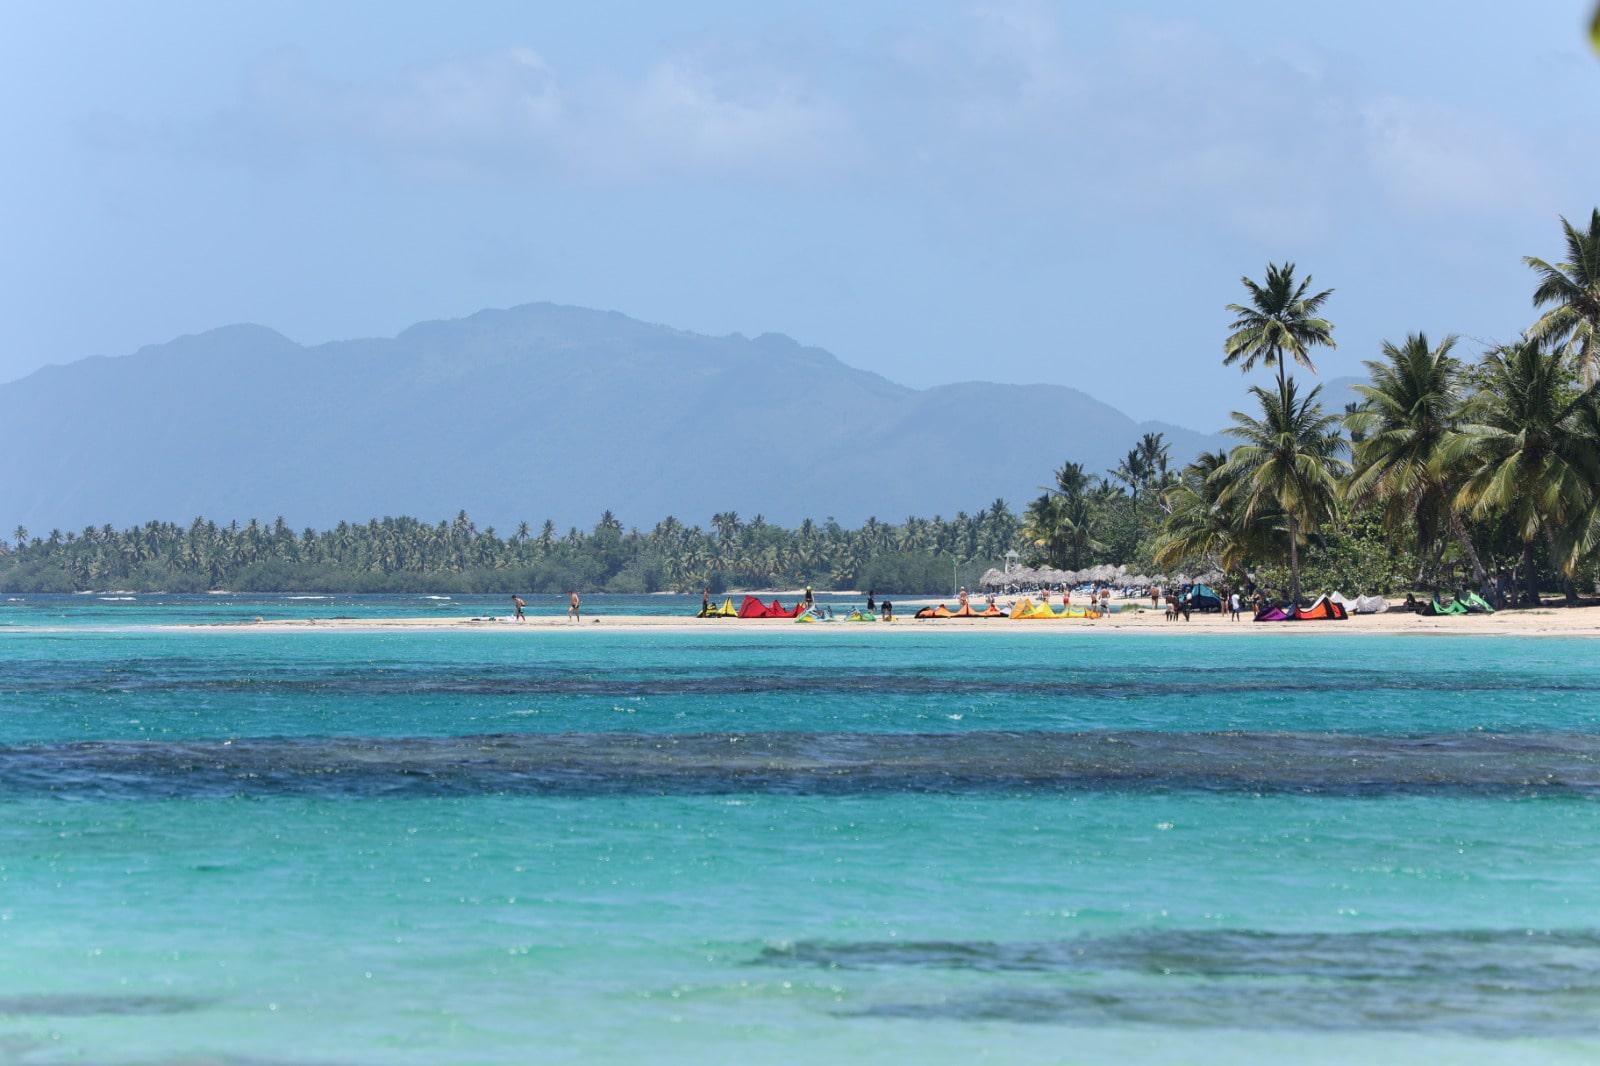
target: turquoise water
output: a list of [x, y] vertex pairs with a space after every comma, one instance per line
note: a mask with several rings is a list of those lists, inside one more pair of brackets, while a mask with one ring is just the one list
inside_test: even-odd
[[139, 628], [165, 616], [148, 604], [132, 627], [42, 617], [0, 635], [0, 1061], [392, 1063], [657, 1062], [1591, 1062], [1600, 1056], [1600, 709], [1591, 643], [1575, 640], [954, 632], [164, 631]]
[[[70, 626], [75, 627], [126, 627], [144, 624], [224, 624], [249, 622], [259, 617], [270, 620], [330, 618], [432, 617], [444, 621], [481, 617], [504, 617], [513, 613], [509, 596], [453, 594], [272, 594], [248, 593], [178, 594], [109, 591], [71, 594], [0, 594], [0, 627]], [[699, 596], [665, 595], [616, 595], [587, 593], [582, 599], [586, 616], [625, 615], [692, 615], [700, 608]], [[523, 594], [529, 616], [564, 616], [568, 608], [565, 595]]]

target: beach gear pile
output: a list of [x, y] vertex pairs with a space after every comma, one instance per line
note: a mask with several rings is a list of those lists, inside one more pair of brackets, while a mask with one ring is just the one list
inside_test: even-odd
[[1335, 591], [1328, 598], [1344, 607], [1350, 614], [1371, 614], [1382, 613], [1390, 609], [1386, 598], [1377, 595], [1359, 596], [1352, 600], [1345, 597], [1341, 592]]
[[719, 606], [714, 604], [703, 607], [695, 616], [701, 618], [724, 618], [786, 620], [802, 623], [845, 621], [866, 623], [880, 621], [875, 613], [857, 608], [847, 616], [835, 618], [831, 612], [798, 602], [791, 607], [785, 607], [778, 598], [766, 604], [754, 595], [747, 595], [736, 609], [730, 596]]
[[1013, 605], [1009, 612], [993, 605], [977, 610], [970, 605], [952, 611], [942, 604], [935, 607], [926, 607], [915, 613], [914, 617], [920, 619], [968, 618], [1046, 619], [1080, 618], [1095, 619], [1101, 616], [1098, 609], [1066, 606], [1059, 612], [1052, 610], [1048, 604], [1043, 602], [1036, 604], [1030, 598], [1026, 597]]
[[[819, 615], [815, 608], [809, 607], [794, 616], [797, 623], [835, 623], [835, 621], [862, 621], [862, 623], [875, 623], [879, 617], [870, 611], [865, 611], [858, 607], [842, 618], [835, 618], [831, 615]], [[894, 621], [894, 618], [887, 618], [882, 621]]]
[[995, 618], [1006, 617], [1006, 613], [993, 605], [981, 610], [974, 610], [970, 604], [961, 607], [953, 612], [943, 604], [933, 607], [925, 607], [915, 613], [913, 617], [919, 619], [952, 618]]
[[765, 604], [755, 596], [747, 595], [736, 610], [730, 596], [719, 606], [707, 603], [695, 616], [701, 618], [737, 618], [746, 619], [757, 618], [794, 619], [802, 613], [802, 605], [798, 603], [793, 608], [785, 608], [777, 598], [769, 604]]
[[763, 604], [756, 596], [746, 595], [737, 612], [738, 617], [743, 619], [758, 618], [785, 619], [794, 619], [802, 613], [803, 607], [799, 602], [791, 608], [785, 608], [777, 598], [769, 604]]
[[1307, 608], [1302, 608], [1292, 605], [1286, 607], [1276, 606], [1268, 606], [1254, 615], [1254, 622], [1281, 622], [1343, 620], [1348, 619], [1348, 613], [1344, 605], [1327, 595], [1322, 595]]
[[1417, 611], [1420, 615], [1430, 617], [1452, 616], [1472, 614], [1494, 614], [1495, 608], [1475, 592], [1471, 592], [1464, 598], [1457, 598], [1447, 605], [1443, 605], [1437, 597]]

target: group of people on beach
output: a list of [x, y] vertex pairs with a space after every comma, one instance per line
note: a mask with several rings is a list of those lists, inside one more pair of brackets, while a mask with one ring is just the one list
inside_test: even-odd
[[[1165, 621], [1181, 620], [1187, 622], [1196, 608], [1193, 597], [1186, 591], [1181, 593], [1168, 587], [1164, 599], [1159, 586], [1153, 586], [1151, 592], [1152, 609], [1165, 604]], [[1218, 611], [1228, 614], [1231, 621], [1240, 622], [1245, 601], [1239, 590], [1224, 588], [1217, 592]], [[1257, 613], [1266, 606], [1265, 597], [1257, 593], [1253, 607]]]
[[[574, 623], [581, 622], [581, 598], [578, 592], [574, 590], [568, 593], [569, 604], [567, 614], [567, 620]], [[525, 613], [526, 603], [519, 595], [513, 594], [511, 598], [514, 612], [513, 619], [518, 622], [526, 621]]]

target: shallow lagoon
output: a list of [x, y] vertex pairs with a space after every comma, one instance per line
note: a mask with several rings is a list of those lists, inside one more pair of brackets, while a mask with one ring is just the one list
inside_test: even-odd
[[[1416, 752], [1385, 755], [1363, 789], [1319, 787], [1336, 778], [1283, 739], [1371, 749], [1425, 735], [1444, 747], [1511, 741], [1583, 750], [1600, 728], [1590, 643], [1579, 640], [1183, 637], [1100, 634], [939, 635], [852, 633], [167, 632], [133, 629], [60, 630], [0, 634], [0, 1047], [19, 1061], [161, 1062], [220, 1056], [258, 1062], [977, 1060], [1578, 1062], [1600, 1056], [1600, 836], [1592, 794], [1525, 775], [1485, 789], [1416, 772]], [[647, 777], [620, 791], [603, 787], [618, 737], [760, 745], [771, 734], [827, 736], [808, 763], [848, 749], [857, 768], [906, 744], [953, 743], [984, 756], [975, 785], [920, 772], [874, 789], [761, 784], [722, 772], [670, 789]], [[995, 771], [1034, 747], [1156, 734], [1181, 747], [1196, 733], [1223, 735], [1212, 779], [1013, 781]], [[514, 766], [548, 756], [537, 738], [601, 753], [569, 767], [583, 788], [554, 789], [496, 776], [472, 751], [507, 733]], [[336, 786], [335, 743], [366, 747], [368, 764], [393, 765], [397, 746], [445, 744], [455, 781], [428, 764], [379, 785]], [[161, 771], [135, 775], [80, 756], [105, 744]], [[225, 746], [263, 754], [269, 772], [213, 759]], [[1580, 751], [1564, 770], [1569, 785], [1590, 773]]]

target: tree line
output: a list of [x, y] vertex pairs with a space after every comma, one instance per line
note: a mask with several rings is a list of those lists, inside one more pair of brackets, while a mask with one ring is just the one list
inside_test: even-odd
[[1448, 577], [1536, 605], [1542, 580], [1561, 586], [1568, 602], [1576, 602], [1578, 583], [1595, 579], [1600, 527], [1600, 210], [1594, 210], [1585, 228], [1561, 219], [1566, 254], [1557, 262], [1526, 256], [1535, 281], [1530, 299], [1537, 316], [1514, 341], [1490, 346], [1475, 359], [1462, 357], [1456, 336], [1432, 341], [1421, 331], [1382, 345], [1379, 357], [1365, 362], [1369, 380], [1355, 388], [1361, 399], [1339, 414], [1323, 410], [1320, 386], [1304, 390], [1289, 371], [1291, 363], [1315, 374], [1314, 349], [1335, 346], [1333, 325], [1323, 314], [1333, 290], [1313, 291], [1310, 276], [1298, 280], [1293, 264], [1271, 265], [1260, 283], [1245, 277], [1246, 302], [1228, 306], [1235, 319], [1223, 346], [1224, 364], [1275, 371], [1273, 384], [1249, 388], [1253, 409], [1233, 414], [1232, 450], [1205, 454], [1184, 469], [1164, 497], [1169, 513], [1151, 553], [1158, 564], [1203, 559], [1230, 574], [1285, 567], [1287, 598], [1300, 599], [1307, 564], [1330, 548], [1363, 540], [1414, 573], [1413, 586], [1436, 588]]
[[857, 529], [808, 519], [791, 529], [729, 511], [713, 515], [707, 529], [668, 516], [647, 532], [627, 528], [608, 510], [592, 529], [561, 532], [548, 520], [536, 531], [524, 522], [508, 535], [477, 526], [465, 512], [435, 525], [404, 516], [295, 532], [284, 520], [222, 524], [198, 518], [186, 526], [156, 521], [121, 530], [107, 526], [38, 537], [19, 527], [0, 557], [0, 590], [50, 592], [116, 588], [143, 591], [191, 592], [222, 588], [238, 591], [352, 591], [560, 592], [575, 589], [625, 593], [798, 586], [881, 588], [912, 592], [949, 590], [952, 579], [967, 581], [1014, 545], [1020, 523], [1002, 499], [987, 507], [949, 519], [912, 517], [897, 525], [869, 519]]
[[1467, 357], [1458, 339], [1414, 333], [1380, 347], [1354, 402], [1338, 413], [1323, 409], [1320, 386], [1303, 388], [1290, 366], [1315, 374], [1314, 350], [1337, 346], [1326, 308], [1333, 290], [1319, 290], [1290, 263], [1269, 265], [1261, 281], [1243, 277], [1245, 301], [1226, 307], [1234, 318], [1222, 344], [1222, 364], [1272, 372], [1226, 431], [1236, 443], [1175, 469], [1162, 435], [1146, 434], [1112, 470], [1097, 473], [1066, 461], [1019, 517], [1000, 498], [974, 513], [888, 523], [872, 518], [857, 528], [807, 519], [792, 529], [727, 511], [700, 527], [668, 516], [649, 530], [628, 529], [608, 510], [590, 531], [521, 524], [505, 537], [465, 515], [432, 524], [403, 516], [297, 532], [284, 523], [151, 522], [119, 531], [108, 526], [38, 537], [19, 527], [0, 547], [0, 590], [53, 592], [111, 588], [140, 590], [557, 592], [578, 589], [631, 593], [817, 585], [911, 593], [948, 591], [1015, 553], [1026, 564], [1073, 570], [1108, 562], [1149, 574], [1223, 572], [1231, 584], [1264, 586], [1298, 602], [1308, 589], [1387, 593], [1509, 583], [1524, 603], [1537, 602], [1540, 589], [1558, 588], [1574, 603], [1579, 585], [1595, 580], [1600, 522], [1600, 213], [1597, 208], [1585, 228], [1561, 220], [1566, 254], [1555, 262], [1529, 256], [1536, 318], [1516, 339]]

